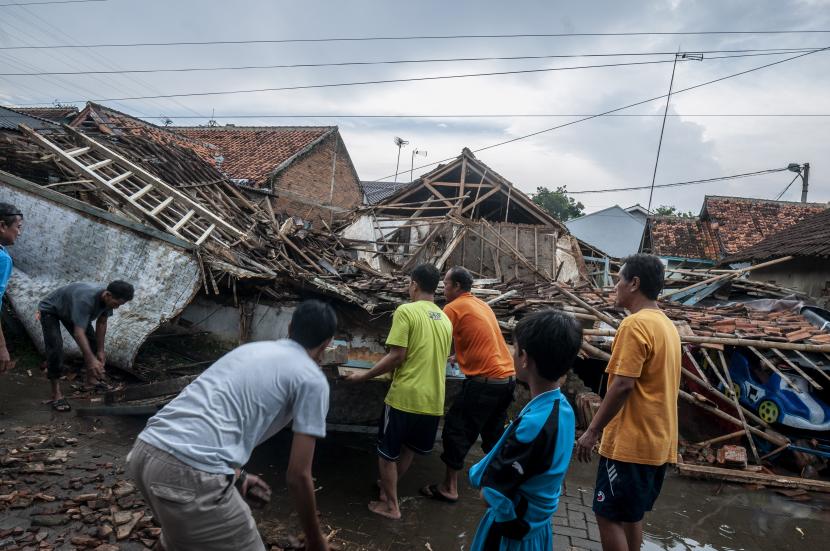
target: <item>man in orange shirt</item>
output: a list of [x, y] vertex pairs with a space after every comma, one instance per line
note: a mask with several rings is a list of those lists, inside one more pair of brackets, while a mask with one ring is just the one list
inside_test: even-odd
[[609, 375], [608, 389], [601, 406], [583, 435], [577, 442], [577, 455], [581, 461], [590, 461], [593, 448], [601, 435], [600, 458], [593, 507], [598, 522], [603, 551], [638, 551], [642, 545], [643, 533], [642, 520], [646, 512], [651, 510], [661, 490], [667, 464], [676, 463], [678, 434], [677, 404], [680, 376], [681, 354], [680, 337], [674, 325], [658, 307], [657, 298], [664, 285], [664, 268], [659, 258], [650, 255], [638, 254], [625, 259], [616, 288], [616, 304], [628, 310], [631, 314], [622, 321], [617, 331], [606, 371]]
[[457, 480], [467, 453], [480, 435], [484, 452], [488, 453], [498, 441], [503, 432], [507, 416], [506, 411], [512, 402], [515, 386], [515, 373], [513, 360], [492, 309], [484, 302], [471, 294], [473, 278], [469, 271], [462, 267], [453, 267], [444, 276], [444, 294], [447, 301], [444, 312], [452, 323], [455, 356], [466, 379], [444, 420], [442, 461], [447, 465], [444, 483], [430, 485], [421, 489], [422, 494], [440, 501], [455, 502], [458, 498]]

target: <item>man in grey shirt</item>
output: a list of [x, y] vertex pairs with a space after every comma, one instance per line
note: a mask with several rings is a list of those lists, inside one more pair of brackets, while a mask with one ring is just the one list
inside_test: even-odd
[[325, 437], [329, 395], [328, 382], [318, 364], [336, 329], [336, 315], [330, 306], [318, 301], [305, 301], [294, 311], [289, 329], [289, 339], [251, 343], [239, 347], [219, 359], [149, 421], [127, 458], [127, 472], [134, 479], [162, 528], [161, 543], [167, 551], [210, 551], [265, 550], [248, 505], [243, 498], [269, 500], [271, 491], [265, 482], [243, 470], [255, 446], [274, 435], [293, 421], [293, 437], [287, 474], [287, 482], [306, 536], [306, 550], [328, 551], [328, 541], [322, 534], [317, 516], [311, 467], [317, 438]]
[[[81, 351], [86, 368], [86, 385], [92, 387], [103, 384], [100, 380], [104, 377], [104, 367], [106, 360], [105, 346], [108, 318], [112, 315], [113, 311], [132, 299], [134, 295], [134, 287], [129, 283], [118, 280], [112, 282], [106, 287], [88, 283], [73, 283], [54, 290], [41, 301], [38, 307], [38, 312], [43, 332], [47, 372], [51, 387], [51, 404], [54, 410], [62, 412], [69, 411], [71, 407], [62, 394], [59, 382], [63, 372], [63, 339], [60, 328], [61, 324], [73, 338]], [[93, 321], [97, 323], [94, 330], [92, 326]]]

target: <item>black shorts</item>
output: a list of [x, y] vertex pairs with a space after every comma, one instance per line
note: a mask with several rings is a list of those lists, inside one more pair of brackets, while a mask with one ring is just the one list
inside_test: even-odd
[[667, 465], [656, 466], [624, 462], [610, 459], [600, 456], [592, 511], [597, 515], [612, 521], [632, 523], [641, 521], [646, 511], [651, 511], [661, 490], [666, 471]]
[[455, 398], [445, 418], [442, 438], [443, 446], [442, 461], [452, 470], [462, 470], [465, 457], [480, 435], [481, 435], [483, 452], [487, 453], [496, 445], [504, 430], [507, 418], [507, 410], [513, 401], [515, 385], [514, 381], [502, 384], [488, 384], [470, 379], [463, 381], [461, 391]]
[[390, 461], [397, 461], [403, 445], [405, 445], [416, 453], [423, 455], [429, 454], [434, 447], [440, 416], [410, 413], [396, 409], [384, 403], [384, 408], [379, 423], [377, 451], [380, 456]]

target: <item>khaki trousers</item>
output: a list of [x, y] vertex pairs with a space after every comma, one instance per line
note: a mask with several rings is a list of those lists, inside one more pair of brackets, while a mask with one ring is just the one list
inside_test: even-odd
[[206, 473], [195, 469], [183, 463], [171, 455], [138, 439], [127, 458], [126, 472], [136, 483], [162, 529], [161, 542], [166, 551], [265, 551], [249, 507], [226, 475]]

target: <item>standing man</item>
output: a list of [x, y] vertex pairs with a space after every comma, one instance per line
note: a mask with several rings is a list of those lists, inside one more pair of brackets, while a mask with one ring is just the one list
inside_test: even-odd
[[609, 375], [608, 389], [600, 408], [577, 444], [577, 454], [581, 461], [590, 461], [593, 448], [601, 436], [600, 457], [593, 507], [596, 515], [604, 551], [638, 551], [642, 545], [643, 531], [642, 521], [646, 511], [650, 511], [660, 492], [668, 463], [676, 463], [678, 435], [677, 403], [680, 377], [681, 353], [680, 337], [674, 325], [659, 308], [656, 300], [664, 284], [664, 268], [659, 258], [651, 255], [637, 254], [624, 259], [616, 289], [616, 304], [630, 312], [618, 328], [606, 371]]
[[[2, 301], [13, 267], [12, 259], [6, 250], [8, 246], [13, 245], [22, 232], [23, 215], [17, 207], [7, 203], [0, 203], [0, 301]], [[11, 360], [7, 347], [4, 334], [0, 325], [0, 374], [12, 369], [16, 363]]]
[[380, 477], [380, 500], [369, 502], [369, 509], [376, 514], [393, 519], [401, 519], [396, 483], [410, 467], [415, 453], [427, 456], [433, 449], [439, 421], [444, 412], [446, 366], [452, 339], [452, 326], [448, 318], [434, 302], [434, 294], [440, 279], [440, 274], [434, 265], [422, 264], [413, 269], [408, 291], [411, 302], [400, 306], [394, 311], [392, 327], [386, 342], [390, 352], [363, 374], [351, 373], [344, 379], [349, 382], [363, 381], [392, 371], [392, 383], [385, 399], [385, 406], [379, 424], [377, 449]]
[[[102, 380], [105, 374], [104, 367], [106, 361], [105, 342], [108, 319], [116, 309], [134, 298], [134, 286], [124, 281], [117, 280], [112, 282], [105, 288], [94, 284], [84, 283], [73, 283], [60, 288], [47, 295], [39, 304], [39, 316], [43, 332], [48, 377], [51, 385], [51, 404], [54, 410], [61, 412], [69, 411], [71, 407], [61, 392], [59, 380], [63, 371], [63, 340], [60, 329], [61, 324], [73, 338], [81, 351], [86, 368], [86, 384], [90, 387], [105, 386]], [[91, 326], [94, 320], [96, 324], [95, 329]]]
[[269, 502], [271, 490], [265, 482], [243, 470], [254, 448], [292, 422], [293, 436], [286, 479], [306, 537], [306, 550], [327, 551], [330, 546], [321, 531], [317, 513], [311, 467], [317, 438], [325, 438], [329, 396], [328, 381], [318, 365], [336, 330], [337, 320], [333, 309], [325, 303], [312, 300], [302, 303], [293, 314], [286, 339], [245, 344], [221, 357], [148, 422], [127, 458], [127, 472], [133, 478], [162, 528], [160, 543], [168, 551], [264, 551], [264, 546], [245, 498], [255, 503]]
[[447, 302], [444, 312], [452, 323], [455, 356], [466, 378], [444, 421], [442, 461], [447, 465], [444, 482], [422, 488], [421, 493], [436, 500], [454, 503], [458, 498], [458, 473], [462, 470], [465, 457], [480, 435], [483, 451], [488, 454], [503, 433], [507, 418], [507, 409], [513, 401], [515, 385], [514, 362], [493, 311], [486, 303], [471, 294], [473, 278], [470, 272], [462, 267], [452, 267], [444, 277], [444, 292]]

